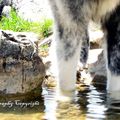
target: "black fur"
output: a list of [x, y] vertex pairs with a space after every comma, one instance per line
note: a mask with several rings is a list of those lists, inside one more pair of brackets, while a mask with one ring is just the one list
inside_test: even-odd
[[112, 13], [109, 19], [105, 22], [104, 27], [107, 31], [107, 49], [108, 55], [107, 53], [108, 59], [108, 67], [112, 73], [119, 74], [120, 74], [120, 6], [118, 6], [116, 10]]

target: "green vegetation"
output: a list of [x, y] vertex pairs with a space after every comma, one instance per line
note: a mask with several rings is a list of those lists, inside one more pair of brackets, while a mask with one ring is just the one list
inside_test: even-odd
[[44, 50], [44, 51], [48, 50], [49, 46], [50, 45], [46, 44], [41, 46], [42, 50]]
[[43, 36], [48, 37], [52, 32], [53, 20], [49, 19], [44, 19], [44, 21], [40, 23], [40, 27], [39, 25], [40, 29], [40, 32]]
[[49, 19], [44, 19], [43, 22], [32, 22], [25, 20], [18, 16], [14, 9], [12, 9], [10, 15], [10, 17], [8, 18], [4, 16], [2, 18], [0, 22], [0, 29], [7, 30], [12, 30], [16, 32], [32, 31], [33, 32], [37, 33], [42, 37], [48, 37], [52, 32], [53, 20]]

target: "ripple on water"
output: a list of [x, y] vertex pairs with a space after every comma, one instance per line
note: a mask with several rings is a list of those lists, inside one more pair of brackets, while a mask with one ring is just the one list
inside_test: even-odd
[[[54, 96], [55, 91], [48, 90], [46, 90], [50, 92], [50, 93], [49, 92], [47, 96], [44, 96], [44, 102], [48, 104], [45, 104], [47, 110], [49, 110], [44, 112], [48, 113], [46, 112], [50, 113], [52, 109], [54, 112], [54, 114], [46, 114], [50, 117], [51, 116], [53, 115], [54, 116], [54, 119], [61, 120], [119, 120], [120, 118], [120, 100], [113, 100], [107, 93], [104, 87], [106, 86], [96, 86], [98, 87], [91, 85], [90, 86], [83, 90], [78, 92], [77, 93], [75, 97], [74, 101], [65, 102], [63, 101], [61, 102], [60, 100], [59, 102], [55, 100], [53, 96], [52, 99], [48, 102], [46, 98], [47, 98], [51, 97], [49, 95], [53, 95]], [[51, 92], [52, 92], [54, 93], [50, 94]], [[51, 107], [48, 106], [50, 105]], [[51, 118], [47, 118], [49, 119]], [[54, 108], [56, 109], [53, 109]], [[51, 119], [52, 120], [53, 118]]]
[[117, 99], [113, 99], [110, 94], [107, 94], [105, 88], [105, 86], [95, 85], [96, 86], [92, 85], [89, 86], [81, 91], [75, 92], [77, 93], [73, 101], [57, 101], [56, 98], [56, 90], [53, 88], [51, 88], [43, 87], [43, 99], [44, 100], [40, 101], [41, 98], [36, 99], [40, 102], [39, 106], [35, 106], [31, 108], [30, 107], [26, 108], [21, 108], [16, 106], [16, 107], [11, 109], [7, 107], [8, 108], [2, 108], [0, 105], [0, 120], [28, 120], [26, 119], [33, 120], [57, 120], [120, 120], [120, 99], [118, 98], [118, 94], [120, 93], [116, 93], [113, 95], [117, 95]]

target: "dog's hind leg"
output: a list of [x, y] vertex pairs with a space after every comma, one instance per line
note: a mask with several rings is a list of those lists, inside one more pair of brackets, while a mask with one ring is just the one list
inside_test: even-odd
[[106, 37], [107, 38], [106, 45], [106, 49], [107, 63], [108, 79], [107, 84], [107, 88], [108, 92], [111, 92], [109, 93], [116, 91], [114, 92], [119, 91], [120, 91], [120, 14], [119, 16], [120, 10], [120, 6], [118, 6], [118, 7], [112, 14], [109, 19], [105, 22], [105, 26], [104, 26], [107, 32]]
[[80, 58], [79, 67], [85, 67], [86, 64], [88, 59], [89, 47], [89, 39], [88, 30], [86, 30], [84, 38], [82, 40], [81, 49], [80, 54]]

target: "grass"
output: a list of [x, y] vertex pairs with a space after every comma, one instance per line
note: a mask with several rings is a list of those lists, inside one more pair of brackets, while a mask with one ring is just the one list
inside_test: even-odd
[[52, 32], [53, 20], [49, 19], [44, 19], [44, 21], [40, 23], [40, 33], [42, 33], [42, 35], [48, 37]]
[[0, 22], [0, 29], [7, 30], [11, 30], [17, 32], [25, 32], [23, 31], [27, 32], [31, 31], [36, 33], [40, 35], [40, 37], [48, 37], [52, 32], [53, 20], [49, 19], [44, 19], [43, 22], [31, 22], [23, 19], [19, 16], [17, 14], [15, 10], [13, 9], [12, 8], [10, 15], [10, 17], [8, 18], [4, 16], [2, 16], [2, 18]]

